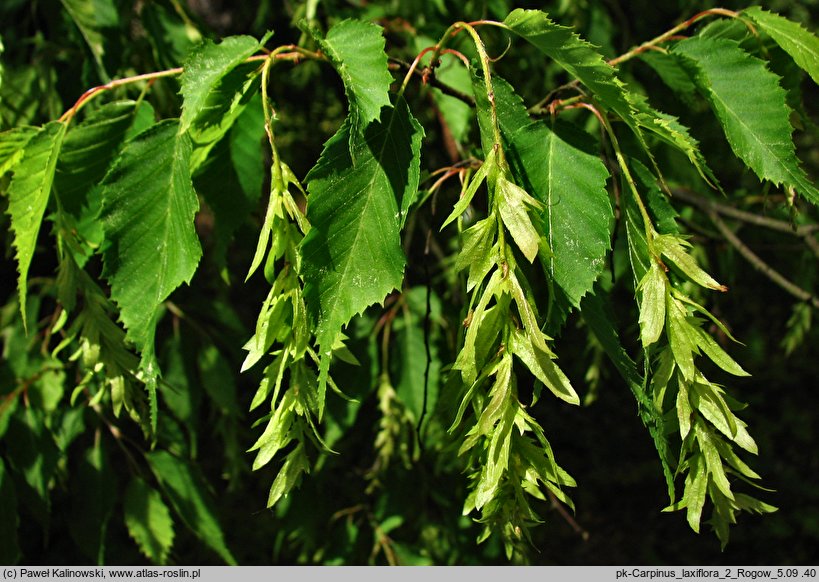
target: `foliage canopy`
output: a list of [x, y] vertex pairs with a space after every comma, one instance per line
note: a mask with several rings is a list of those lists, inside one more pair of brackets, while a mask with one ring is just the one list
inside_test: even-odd
[[[37, 530], [44, 544], [63, 526], [87, 561], [193, 561], [336, 563], [454, 563], [536, 559], [551, 526], [541, 524], [551, 508], [576, 530], [572, 455], [559, 417], [598, 398], [600, 391], [626, 388], [654, 453], [653, 470], [668, 492], [664, 512], [682, 511], [695, 533], [707, 524], [724, 548], [739, 514], [776, 511], [751, 456], [769, 454], [751, 435], [735, 385], [748, 375], [725, 311], [743, 316], [732, 262], [709, 259], [718, 242], [769, 278], [795, 301], [784, 347], [790, 353], [806, 340], [819, 299], [814, 292], [818, 191], [796, 152], [817, 133], [804, 97], [819, 81], [819, 38], [794, 20], [761, 8], [704, 10], [623, 52], [613, 50], [612, 16], [599, 3], [589, 2], [593, 23], [562, 4], [551, 13], [494, 2], [469, 2], [457, 11], [442, 2], [396, 1], [354, 10], [334, 2], [262, 3], [254, 15], [239, 9], [221, 16], [249, 20], [243, 29], [205, 39], [220, 14], [174, 1], [131, 6], [117, 0], [63, 0], [59, 11], [12, 2], [0, 10], [4, 21], [19, 15], [30, 29], [0, 30], [0, 184], [3, 233], [9, 244], [0, 329], [0, 507], [3, 563], [32, 561], [38, 547], [22, 533]], [[742, 240], [734, 221], [799, 239], [799, 247], [771, 265]], [[272, 534], [262, 543], [234, 530], [250, 516]], [[727, 309], [718, 294], [736, 295]]]

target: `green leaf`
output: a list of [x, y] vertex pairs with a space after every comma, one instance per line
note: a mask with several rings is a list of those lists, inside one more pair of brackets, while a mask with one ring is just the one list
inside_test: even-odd
[[688, 128], [679, 122], [677, 118], [654, 109], [649, 105], [646, 99], [638, 95], [630, 95], [630, 102], [636, 111], [639, 126], [650, 132], [664, 142], [682, 152], [689, 160], [707, 184], [718, 189], [718, 182], [700, 150], [698, 142], [690, 134]]
[[0, 177], [15, 167], [23, 157], [26, 146], [32, 138], [38, 133], [38, 129], [30, 126], [22, 126], [0, 133]]
[[[490, 389], [486, 404], [473, 431], [477, 435], [490, 435], [496, 424], [503, 416], [509, 406], [512, 393], [512, 355], [507, 351], [501, 358], [495, 376], [495, 381]], [[469, 440], [462, 442], [460, 452], [467, 451]]]
[[103, 205], [101, 214], [107, 245], [103, 250], [104, 274], [111, 284], [111, 296], [121, 310], [121, 318], [127, 330], [127, 338], [144, 353], [153, 354], [153, 338], [161, 304], [182, 282], [190, 282], [201, 256], [201, 248], [194, 226], [194, 217], [198, 209], [198, 200], [192, 186], [189, 170], [190, 142], [186, 135], [179, 133], [177, 120], [165, 120], [128, 142], [103, 181]]
[[280, 450], [286, 446], [293, 440], [294, 436], [291, 430], [296, 413], [295, 409], [296, 405], [294, 390], [287, 390], [279, 403], [277, 403], [265, 430], [248, 452], [258, 450], [252, 469], [257, 470], [267, 464], [276, 454]]
[[537, 256], [540, 245], [540, 237], [529, 216], [529, 211], [536, 211], [541, 209], [542, 205], [524, 190], [515, 184], [501, 177], [497, 179], [496, 188], [497, 204], [503, 224], [510, 233], [517, 246], [529, 262], [533, 262]]
[[511, 147], [508, 153], [512, 170], [529, 193], [543, 204], [542, 219], [544, 232], [552, 255], [545, 261], [548, 272], [563, 291], [571, 304], [577, 306], [605, 267], [605, 257], [611, 246], [611, 235], [614, 225], [612, 205], [606, 190], [608, 171], [596, 153], [590, 137], [571, 124], [558, 121], [552, 130], [542, 121], [522, 128], [510, 137]]
[[105, 82], [110, 80], [105, 70], [103, 59], [105, 52], [103, 32], [105, 28], [113, 28], [119, 25], [118, 11], [112, 0], [60, 0], [64, 8], [69, 13], [85, 39], [97, 64], [100, 75]]
[[745, 494], [735, 494], [735, 501], [740, 509], [760, 514], [771, 513], [778, 511], [777, 507], [765, 503]]
[[694, 355], [697, 351], [697, 342], [696, 327], [690, 322], [686, 308], [677, 300], [667, 295], [666, 318], [668, 339], [676, 363], [686, 380], [693, 381], [695, 372]]
[[692, 245], [680, 237], [673, 235], [659, 235], [654, 238], [654, 245], [655, 249], [669, 260], [678, 268], [690, 279], [694, 282], [702, 286], [707, 288], [724, 292], [727, 291], [727, 287], [719, 283], [700, 267], [686, 250]]
[[718, 451], [714, 443], [715, 438], [710, 430], [700, 422], [694, 424], [695, 433], [699, 446], [705, 459], [707, 470], [714, 484], [721, 493], [726, 497], [733, 500], [734, 496], [731, 490], [730, 484], [728, 480]]
[[697, 328], [697, 343], [703, 353], [709, 357], [714, 363], [727, 372], [737, 376], [751, 376], [734, 359], [729, 356], [721, 346], [705, 331], [701, 328]]
[[665, 52], [649, 50], [639, 54], [638, 58], [650, 66], [658, 75], [663, 82], [673, 91], [675, 96], [681, 99], [686, 105], [690, 105], [697, 90], [689, 75], [674, 57]]
[[8, 212], [11, 218], [11, 229], [14, 234], [14, 244], [19, 271], [18, 286], [20, 305], [24, 326], [27, 326], [26, 304], [28, 271], [33, 257], [41, 224], [48, 202], [54, 178], [57, 161], [63, 142], [67, 125], [58, 121], [53, 121], [44, 126], [27, 144], [22, 158], [18, 164], [8, 192], [9, 203]]
[[146, 29], [146, 40], [150, 43], [159, 66], [163, 68], [173, 68], [181, 65], [193, 47], [202, 41], [202, 35], [192, 22], [185, 22], [173, 11], [174, 7], [169, 4], [167, 9], [163, 3], [151, 2], [142, 6], [139, 16], [140, 22]]
[[679, 388], [675, 405], [680, 431], [680, 437], [684, 440], [688, 435], [691, 429], [692, 411], [687, 385], [685, 381], [678, 382]]
[[[511, 136], [533, 122], [522, 99], [514, 90], [512, 86], [496, 73], [492, 78], [492, 82], [494, 93], [494, 107], [497, 111], [497, 118], [505, 148], [509, 149]], [[476, 102], [476, 111], [480, 128], [481, 145], [487, 158], [494, 152], [494, 128], [491, 114], [493, 107], [490, 103], [486, 91], [484, 77], [482, 70], [476, 69], [472, 77], [472, 86]]]
[[799, 66], [809, 74], [815, 83], [819, 85], [819, 37], [804, 28], [799, 24], [777, 14], [754, 6], [744, 10], [743, 14], [751, 18], [758, 27], [767, 34], [784, 50], [788, 53]]
[[310, 466], [302, 443], [300, 443], [287, 457], [285, 462], [270, 489], [267, 506], [269, 508], [276, 504], [281, 498], [285, 496], [295, 487], [300, 483], [302, 473], [310, 473]]
[[530, 302], [519, 281], [516, 275], [510, 272], [508, 278], [503, 281], [502, 285], [507, 289], [514, 300], [517, 307], [521, 322], [533, 346], [544, 352], [549, 352], [549, 348], [546, 344], [546, 340], [549, 339], [541, 330], [537, 320], [536, 307]]
[[639, 191], [645, 191], [645, 198], [659, 232], [666, 234], [679, 234], [679, 228], [676, 221], [678, 215], [665, 193], [660, 190], [657, 179], [647, 167], [637, 159], [631, 158], [628, 162]]
[[[394, 321], [393, 328], [395, 335], [397, 356], [391, 357], [390, 361], [395, 363], [394, 368], [395, 386], [396, 394], [416, 421], [420, 419], [424, 407], [425, 373], [427, 365], [427, 357], [423, 326], [426, 316], [426, 300], [427, 288], [418, 285], [405, 293], [408, 309]], [[431, 292], [429, 317], [431, 323], [429, 348], [430, 356], [426, 400], [426, 410], [429, 414], [434, 408], [438, 398], [441, 363], [436, 342], [439, 334], [434, 322], [439, 321], [441, 316], [441, 304], [438, 296]]]
[[[498, 420], [497, 425], [491, 430], [491, 434], [486, 462], [482, 469], [480, 479], [475, 488], [475, 509], [480, 509], [494, 498], [500, 486], [502, 477], [508, 468], [515, 414], [517, 408], [507, 396], [498, 402], [498, 414], [493, 416]], [[511, 357], [504, 356], [503, 361], [508, 363], [509, 372], [503, 376], [499, 371], [497, 387], [505, 393], [510, 392]]]
[[454, 206], [453, 210], [443, 223], [440, 229], [442, 230], [466, 211], [478, 189], [487, 178], [489, 174], [495, 170], [497, 165], [494, 148], [489, 148], [489, 153], [480, 167], [471, 178], [468, 185]]
[[183, 108], [179, 128], [179, 132], [186, 132], [199, 117], [204, 117], [205, 125], [219, 122], [208, 110], [209, 106], [218, 108], [220, 99], [213, 99], [214, 95], [218, 97], [223, 79], [247, 59], [260, 49], [273, 33], [268, 33], [261, 42], [249, 36], [233, 36], [224, 38], [218, 45], [207, 39], [195, 48], [185, 61], [183, 74], [180, 79]]
[[750, 479], [760, 479], [760, 476], [748, 466], [745, 462], [740, 459], [729, 444], [719, 439], [715, 439], [714, 442], [717, 449], [721, 457], [735, 470], [741, 475]]
[[223, 532], [219, 523], [212, 496], [208, 492], [207, 484], [197, 469], [184, 460], [173, 456], [165, 451], [154, 451], [145, 455], [152, 470], [162, 486], [175, 511], [189, 529], [204, 543], [212, 549], [229, 565], [236, 565], [236, 561], [226, 545]]
[[701, 515], [705, 500], [707, 490], [708, 476], [702, 454], [696, 454], [689, 461], [690, 465], [689, 472], [686, 477], [685, 486], [685, 498], [687, 501], [687, 520], [691, 528], [698, 533], [700, 524]]
[[512, 333], [511, 351], [527, 366], [534, 376], [546, 386], [557, 397], [571, 404], [579, 405], [579, 397], [564, 372], [553, 362], [551, 354], [544, 352], [532, 344], [528, 337], [519, 329]]
[[60, 154], [55, 177], [55, 189], [63, 209], [75, 216], [79, 216], [82, 209], [90, 205], [93, 211], [98, 211], [100, 201], [98, 192], [94, 197], [90, 193], [103, 178], [110, 164], [120, 149], [136, 119], [137, 103], [133, 101], [119, 101], [104, 105], [90, 114], [84, 121], [69, 131]]
[[[318, 323], [316, 337], [324, 358], [333, 347], [342, 327], [371, 304], [382, 301], [387, 294], [401, 285], [405, 260], [399, 237], [401, 201], [415, 193], [418, 184], [420, 157], [420, 137], [406, 104], [402, 101], [393, 109], [384, 109], [380, 121], [369, 126], [363, 137], [352, 134], [349, 119], [327, 143], [320, 159], [307, 177], [309, 193], [307, 215], [312, 227], [302, 243], [302, 272], [305, 302]], [[319, 399], [320, 411], [323, 406], [323, 385]], [[350, 147], [354, 152], [355, 164], [350, 154]]]
[[126, 132], [125, 139], [129, 140], [146, 130], [157, 122], [157, 115], [152, 105], [148, 101], [142, 101], [137, 101], [136, 107], [132, 124]]
[[559, 25], [554, 22], [543, 12], [535, 10], [514, 9], [504, 21], [509, 28], [556, 62], [590, 89], [591, 93], [604, 109], [610, 109], [616, 113], [633, 128], [637, 126], [629, 100], [626, 87], [616, 75], [615, 69], [606, 62], [596, 48], [575, 34], [572, 28]]
[[[453, 367], [461, 371], [464, 382], [470, 386], [476, 381], [479, 369], [483, 368], [483, 363], [479, 358], [482, 354], [478, 347], [479, 333], [484, 331], [484, 320], [492, 310], [487, 309], [489, 303], [494, 297], [502, 283], [501, 271], [497, 268], [490, 277], [476, 306], [470, 311], [469, 321], [461, 350]], [[493, 338], [499, 333], [503, 323], [495, 317], [487, 328], [492, 331], [489, 335]]]
[[454, 267], [456, 272], [469, 268], [467, 287], [467, 292], [471, 291], [476, 285], [482, 282], [495, 263], [496, 259], [493, 255], [492, 250], [496, 232], [496, 226], [494, 215], [490, 216], [475, 223], [463, 232], [463, 246], [456, 259]]
[[387, 56], [384, 51], [385, 43], [381, 28], [377, 25], [356, 20], [344, 20], [331, 27], [325, 38], [321, 38], [315, 31], [310, 31], [322, 51], [327, 55], [341, 77], [349, 103], [348, 125], [350, 153], [353, 158], [357, 158], [357, 136], [361, 135], [369, 123], [382, 117], [381, 108], [390, 105], [389, 88], [393, 80], [388, 68]]
[[162, 399], [169, 410], [186, 428], [192, 435], [196, 435], [199, 427], [199, 414], [202, 398], [202, 391], [197, 388], [193, 374], [189, 374], [190, 358], [187, 341], [188, 337], [181, 334], [174, 334], [162, 343], [161, 362], [161, 368], [163, 372], [163, 381], [161, 385]]
[[651, 264], [654, 260], [649, 252], [644, 221], [635, 197], [623, 178], [621, 182], [623, 187], [621, 201], [624, 212], [624, 221], [627, 238], [629, 258], [633, 273], [635, 287], [651, 267]]
[[236, 414], [238, 410], [235, 374], [230, 366], [229, 361], [212, 343], [200, 349], [198, 353], [198, 364], [201, 376], [202, 385], [213, 404], [219, 407], [224, 414]]
[[651, 266], [640, 282], [638, 288], [641, 292], [639, 324], [640, 324], [640, 336], [644, 348], [649, 346], [658, 340], [664, 327], [666, 311], [666, 304], [668, 293], [668, 280], [665, 274], [656, 262], [652, 261]]
[[103, 443], [99, 442], [93, 447], [87, 449], [71, 479], [72, 498], [70, 515], [71, 523], [70, 534], [80, 548], [94, 563], [101, 565], [105, 563], [105, 544], [108, 525], [117, 497], [117, 489], [116, 476], [110, 464]]
[[[248, 221], [261, 196], [265, 175], [264, 158], [269, 150], [262, 142], [265, 131], [260, 97], [257, 93], [232, 126], [228, 135], [217, 143], [195, 151], [207, 151], [207, 157], [198, 168], [193, 180], [196, 191], [202, 195], [213, 212], [216, 242], [211, 253], [226, 280], [230, 275], [229, 270], [225, 269], [229, 246], [235, 234], [242, 225]], [[232, 163], [226, 167], [225, 162], [228, 158]]]
[[[194, 120], [188, 130], [194, 148], [191, 158], [191, 170], [195, 174], [208, 158], [214, 157], [213, 149], [228, 133], [255, 98], [259, 97], [260, 77], [259, 67], [253, 63], [245, 63], [240, 65], [225, 75], [207, 96], [199, 114]], [[261, 113], [261, 102], [257, 98], [256, 105]], [[262, 121], [262, 131], [264, 126]]]
[[748, 432], [745, 424], [732, 413], [721, 396], [717, 393], [712, 385], [698, 382], [692, 384], [690, 392], [692, 405], [716, 428], [724, 435], [745, 450], [754, 454], [758, 454], [758, 448], [755, 442]]
[[256, 93], [247, 107], [237, 118], [230, 131], [229, 140], [229, 153], [235, 172], [244, 194], [244, 198], [255, 203], [260, 199], [264, 180], [265, 155], [268, 148], [264, 144], [265, 136], [264, 114], [260, 95]]
[[129, 534], [137, 544], [141, 552], [153, 563], [163, 565], [167, 563], [170, 552], [173, 545], [174, 535], [173, 521], [169, 510], [163, 501], [159, 493], [138, 477], [134, 477], [126, 490], [123, 503], [124, 519]]
[[779, 84], [779, 77], [768, 70], [764, 62], [743, 51], [736, 42], [724, 39], [716, 40], [695, 37], [678, 43], [673, 50], [673, 54], [680, 55], [685, 65], [691, 68], [696, 84], [713, 109], [735, 154], [741, 159], [762, 179], [794, 188], [815, 204], [819, 204], [819, 193], [799, 166], [791, 136], [790, 110], [786, 104], [786, 94]]
[[15, 489], [13, 481], [6, 467], [4, 460], [0, 456], [0, 539], [4, 539], [4, 543], [0, 544], [0, 563], [8, 565], [16, 564], [21, 556], [18, 534], [19, 518]]

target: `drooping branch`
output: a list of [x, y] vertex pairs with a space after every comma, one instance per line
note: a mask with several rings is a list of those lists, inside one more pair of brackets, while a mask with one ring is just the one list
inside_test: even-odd
[[753, 252], [720, 217], [716, 210], [706, 210], [706, 213], [711, 221], [730, 244], [755, 268], [783, 289], [801, 301], [807, 302], [819, 310], [819, 298], [789, 280]]
[[805, 243], [818, 258], [819, 256], [819, 246], [814, 233], [819, 232], [819, 224], [808, 224], [795, 227], [789, 222], [760, 215], [741, 210], [728, 205], [711, 200], [688, 189], [679, 188], [671, 190], [674, 196], [687, 202], [694, 204], [707, 212], [713, 212], [736, 219], [740, 221], [780, 232], [788, 233], [803, 239]]

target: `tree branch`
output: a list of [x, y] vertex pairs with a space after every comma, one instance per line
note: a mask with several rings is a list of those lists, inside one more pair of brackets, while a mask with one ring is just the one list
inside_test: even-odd
[[795, 227], [789, 222], [755, 214], [737, 209], [731, 206], [723, 204], [707, 198], [687, 189], [676, 188], [671, 191], [673, 195], [685, 201], [696, 205], [708, 213], [713, 212], [740, 220], [744, 222], [773, 230], [790, 234], [802, 238], [806, 244], [817, 257], [819, 257], [819, 245], [813, 233], [819, 232], [819, 224], [811, 224]]
[[781, 274], [759, 257], [746, 245], [736, 235], [719, 216], [715, 210], [705, 210], [709, 217], [716, 227], [729, 243], [755, 268], [793, 296], [802, 301], [810, 303], [814, 307], [819, 309], [819, 298], [795, 284]]
[[[434, 74], [427, 76], [427, 83], [436, 88], [446, 95], [456, 98], [473, 107], [475, 106], [475, 101], [473, 97], [454, 88], [436, 79]], [[407, 72], [411, 69], [411, 65], [400, 59], [389, 57], [389, 62], [397, 66]], [[413, 72], [415, 75], [423, 77], [425, 74], [424, 68], [420, 70], [416, 68]]]

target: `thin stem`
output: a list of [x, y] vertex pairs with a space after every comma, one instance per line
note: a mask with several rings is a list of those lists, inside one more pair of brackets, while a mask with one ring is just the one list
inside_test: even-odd
[[266, 59], [262, 71], [261, 91], [262, 93], [262, 104], [266, 134], [272, 151], [272, 179], [271, 190], [277, 189], [281, 191], [283, 184], [282, 172], [279, 155], [275, 143], [275, 139], [273, 129], [273, 121], [274, 113], [270, 103], [268, 94], [269, 72], [276, 55], [275, 49]]
[[588, 531], [581, 526], [579, 524], [566, 510], [561, 503], [551, 491], [547, 490], [547, 494], [549, 498], [552, 508], [556, 510], [566, 522], [573, 530], [577, 534], [585, 541], [588, 541], [590, 535]]
[[798, 299], [811, 304], [815, 308], [819, 309], [819, 298], [792, 282], [777, 271], [752, 251], [727, 225], [714, 209], [707, 211], [709, 218], [729, 243], [755, 268], [783, 289]]
[[652, 39], [609, 61], [610, 65], [615, 66], [629, 60], [647, 50], [650, 50], [662, 43], [672, 39], [680, 32], [688, 28], [703, 18], [710, 16], [724, 16], [732, 18], [739, 18], [739, 13], [721, 8], [715, 8], [700, 12], [682, 23], [674, 27], [662, 34]]
[[437, 50], [434, 46], [430, 47], [427, 47], [420, 51], [409, 67], [403, 81], [397, 94], [398, 98], [402, 97], [411, 78], [419, 65], [421, 60], [428, 52]]
[[[615, 58], [608, 61], [609, 65], [616, 66], [631, 59], [640, 54], [649, 50], [662, 50], [656, 45], [672, 40], [680, 39], [678, 33], [688, 28], [703, 18], [710, 16], [723, 16], [740, 19], [756, 37], [757, 33], [753, 25], [740, 17], [739, 13], [730, 10], [715, 8], [701, 12], [653, 39], [646, 42]], [[579, 79], [575, 80], [555, 89], [535, 105], [529, 108], [529, 113], [539, 113], [555, 94], [566, 89], [577, 89], [580, 83]], [[484, 25], [494, 25], [508, 28], [501, 23], [494, 23], [490, 21], [479, 21]]]
[[462, 29], [459, 25], [463, 23], [456, 23], [449, 26], [441, 37], [441, 40], [435, 45], [431, 63], [433, 67], [437, 66], [438, 60], [448, 41], [459, 33]]
[[[637, 204], [643, 219], [648, 249], [651, 255], [655, 255], [653, 241], [655, 230], [649, 214], [645, 205], [637, 189], [635, 181], [631, 174], [615, 134], [611, 125], [607, 118], [597, 112], [597, 117], [603, 125], [608, 135], [615, 153], [616, 158], [630, 188]], [[587, 104], [581, 104], [594, 111], [597, 109]]]
[[[427, 77], [426, 82], [433, 87], [437, 88], [444, 94], [455, 98], [463, 102], [472, 107], [476, 105], [473, 97], [450, 86], [440, 81], [433, 76], [427, 74], [426, 70], [419, 70], [417, 67], [412, 73], [423, 78], [426, 73]], [[393, 57], [389, 57], [389, 62], [406, 71], [410, 69], [411, 64]], [[440, 54], [449, 54], [457, 52], [449, 49], [443, 49]]]
[[506, 165], [505, 159], [501, 145], [502, 141], [501, 134], [495, 101], [495, 97], [491, 77], [490, 59], [486, 51], [484, 43], [474, 27], [466, 23], [462, 22], [457, 24], [465, 30], [472, 38], [479, 56], [484, 77], [484, 83], [487, 95], [490, 105], [490, 116], [497, 159], [500, 168], [504, 169]]
[[768, 217], [741, 210], [712, 200], [698, 194], [691, 190], [679, 188], [672, 191], [674, 196], [697, 205], [706, 210], [713, 210], [719, 213], [745, 222], [777, 231], [789, 233], [799, 237], [807, 236], [819, 230], [819, 224], [811, 224], [795, 227], [789, 222]]
[[389, 352], [391, 336], [391, 328], [393, 320], [395, 316], [395, 309], [389, 311], [382, 331], [381, 352], [381, 375], [389, 381]]
[[74, 105], [58, 119], [62, 122], [69, 122], [80, 109], [89, 101], [102, 92], [126, 85], [142, 81], [149, 81], [165, 77], [180, 75], [183, 71], [182, 67], [162, 71], [138, 75], [115, 80], [100, 86], [94, 87], [83, 93]]
[[[176, 76], [185, 72], [181, 66], [171, 69], [138, 75], [114, 80], [102, 85], [91, 88], [84, 92], [71, 108], [64, 113], [58, 120], [62, 122], [69, 122], [84, 105], [101, 93], [119, 87], [144, 81], [152, 82], [160, 78]], [[297, 62], [304, 58], [308, 58], [316, 60], [325, 60], [324, 56], [319, 53], [307, 50], [295, 45], [284, 45], [267, 54], [250, 56], [244, 63], [250, 63], [275, 58], [281, 60], [289, 60]]]

